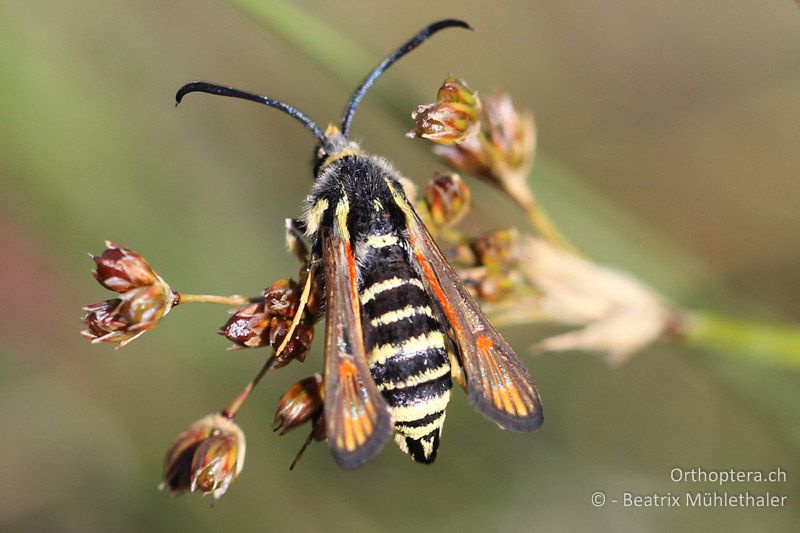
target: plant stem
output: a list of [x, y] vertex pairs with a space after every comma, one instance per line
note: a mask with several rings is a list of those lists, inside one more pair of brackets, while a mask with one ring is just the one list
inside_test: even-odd
[[555, 245], [578, 256], [585, 256], [564, 235], [541, 207], [536, 202], [525, 208], [529, 220], [540, 236]]
[[248, 298], [236, 295], [230, 296], [223, 296], [199, 294], [191, 294], [177, 293], [177, 304], [192, 303], [210, 303], [231, 306], [241, 306], [256, 302], [261, 300], [261, 297], [254, 297]]
[[232, 402], [229, 406], [222, 411], [222, 415], [229, 419], [233, 419], [236, 413], [246, 400], [252, 391], [271, 367], [275, 361], [275, 358], [273, 354], [265, 363], [254, 378]]
[[800, 328], [796, 325], [764, 323], [721, 315], [707, 311], [694, 311], [686, 314], [678, 328], [678, 337], [688, 345], [719, 352], [723, 354], [749, 358], [774, 364], [778, 364], [800, 370]]

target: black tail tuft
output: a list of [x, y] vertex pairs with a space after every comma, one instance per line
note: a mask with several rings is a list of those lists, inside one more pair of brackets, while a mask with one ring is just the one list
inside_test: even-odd
[[408, 448], [408, 452], [414, 461], [425, 464], [429, 464], [433, 463], [437, 456], [438, 449], [440, 442], [440, 435], [439, 428], [421, 439], [416, 439], [406, 438], [406, 444]]

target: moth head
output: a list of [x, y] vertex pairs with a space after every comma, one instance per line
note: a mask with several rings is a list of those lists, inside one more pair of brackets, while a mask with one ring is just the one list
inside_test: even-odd
[[320, 169], [343, 157], [350, 155], [360, 155], [362, 152], [358, 144], [346, 137], [336, 125], [329, 123], [324, 132], [327, 143], [317, 145], [314, 160], [314, 167], [315, 175], [317, 175]]

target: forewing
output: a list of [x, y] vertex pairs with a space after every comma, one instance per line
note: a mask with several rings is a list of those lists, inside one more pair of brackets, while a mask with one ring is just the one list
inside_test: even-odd
[[372, 379], [366, 359], [358, 296], [355, 261], [349, 242], [330, 232], [322, 235], [322, 246], [324, 258], [326, 293], [325, 395], [324, 410], [329, 446], [337, 462], [348, 469], [358, 467], [376, 454], [391, 435], [393, 426], [390, 411]]
[[538, 392], [525, 366], [485, 315], [437, 246], [424, 224], [410, 205], [390, 184], [395, 200], [405, 214], [412, 252], [427, 287], [436, 298], [452, 329], [458, 349], [467, 383], [468, 398], [480, 413], [503, 428], [516, 431], [532, 431], [538, 429], [543, 421], [543, 412]]

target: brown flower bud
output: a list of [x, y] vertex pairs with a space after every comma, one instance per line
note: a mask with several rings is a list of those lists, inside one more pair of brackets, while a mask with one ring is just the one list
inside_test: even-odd
[[[517, 231], [512, 229], [493, 231], [471, 241], [468, 247], [462, 245], [458, 247], [463, 260], [457, 262], [459, 275], [472, 295], [485, 301], [495, 302], [504, 298], [515, 291], [521, 284], [521, 277], [517, 270], [520, 251], [520, 237]], [[464, 248], [468, 248], [472, 255], [471, 257]], [[467, 262], [471, 258], [473, 262]]]
[[190, 491], [198, 490], [204, 494], [212, 494], [216, 500], [226, 491], [236, 472], [239, 447], [238, 442], [235, 436], [221, 433], [210, 436], [198, 446], [193, 458], [191, 469], [192, 473]]
[[120, 297], [95, 304], [84, 308], [87, 313], [82, 319], [89, 328], [80, 333], [94, 343], [104, 342], [119, 343], [121, 347], [130, 342], [147, 330], [155, 328], [166, 313], [170, 310], [172, 303], [172, 295], [165, 283], [137, 288], [127, 291]]
[[496, 91], [487, 99], [484, 111], [484, 127], [493, 146], [498, 152], [501, 160], [506, 165], [514, 169], [525, 168], [526, 172], [531, 163], [535, 146], [535, 132], [532, 117], [526, 114], [520, 114], [516, 109], [509, 95], [500, 91]]
[[444, 250], [447, 258], [451, 265], [462, 268], [473, 267], [478, 265], [478, 259], [473, 249], [467, 243], [460, 243], [452, 247], [449, 247]]
[[509, 294], [514, 290], [515, 286], [514, 280], [504, 272], [486, 274], [477, 284], [475, 289], [478, 297], [485, 301], [496, 301], [500, 300]]
[[237, 347], [255, 348], [269, 345], [276, 353], [275, 367], [280, 368], [295, 359], [304, 361], [313, 339], [313, 318], [305, 314], [299, 321], [290, 338], [279, 352], [293, 323], [299, 304], [299, 291], [295, 281], [283, 279], [276, 282], [264, 291], [264, 301], [247, 305], [237, 310], [218, 332], [236, 344]]
[[473, 91], [464, 81], [451, 76], [447, 78], [437, 92], [437, 100], [440, 102], [457, 102], [466, 105], [480, 111], [481, 105], [477, 92]]
[[100, 257], [93, 257], [97, 268], [92, 274], [104, 287], [123, 294], [119, 297], [85, 307], [83, 321], [89, 327], [81, 334], [94, 342], [115, 342], [122, 346], [130, 342], [147, 330], [156, 327], [164, 315], [169, 312], [174, 303], [172, 292], [166, 282], [152, 270], [144, 258], [135, 252], [110, 241], [105, 241], [106, 249]]
[[101, 285], [113, 291], [122, 293], [135, 288], [154, 284], [162, 280], [151, 268], [145, 259], [137, 253], [131, 250], [110, 241], [105, 241], [106, 249], [100, 257], [92, 256], [96, 264], [96, 270], [91, 273]]
[[[281, 367], [296, 359], [303, 361], [308, 353], [313, 337], [313, 326], [304, 315], [298, 323], [286, 345], [281, 348], [290, 330], [300, 303], [300, 291], [296, 283], [292, 280], [279, 280], [265, 291], [264, 309], [270, 317], [268, 329], [268, 339], [270, 346], [276, 351], [276, 367]], [[308, 310], [304, 309], [304, 313]]]
[[282, 435], [310, 420], [315, 421], [323, 414], [323, 379], [320, 373], [315, 374], [292, 385], [280, 399], [273, 422], [273, 431], [279, 431]]
[[412, 115], [412, 119], [417, 123], [417, 129], [409, 131], [406, 136], [410, 138], [422, 137], [437, 143], [447, 145], [464, 141], [477, 133], [480, 126], [476, 108], [459, 102], [438, 102], [433, 104], [419, 105]]
[[272, 284], [269, 288], [264, 291], [264, 309], [268, 313], [285, 317], [293, 317], [299, 302], [299, 294], [297, 289], [297, 285], [293, 280], [281, 279]]
[[267, 316], [264, 311], [264, 304], [263, 303], [253, 303], [243, 307], [234, 312], [227, 322], [218, 332], [233, 342], [238, 346], [243, 347], [259, 347], [266, 344], [263, 338], [263, 334], [269, 323]]
[[313, 340], [313, 326], [306, 320], [301, 320], [298, 324], [283, 350], [278, 352], [285, 340], [291, 326], [292, 320], [273, 315], [269, 325], [269, 342], [271, 347], [275, 350], [276, 360], [275, 367], [280, 368], [295, 359], [300, 361], [304, 361], [307, 355]]
[[220, 414], [211, 414], [193, 424], [176, 439], [168, 452], [165, 460], [163, 481], [159, 487], [163, 490], [167, 490], [169, 495], [185, 491], [199, 491], [203, 494], [212, 494], [213, 498], [217, 499], [224, 494], [230, 484], [240, 473], [244, 463], [246, 443], [243, 432], [232, 420]]
[[434, 178], [428, 185], [426, 191], [426, 199], [432, 221], [435, 225], [442, 227], [454, 225], [463, 218], [470, 208], [470, 191], [459, 175], [452, 173], [436, 173]]
[[519, 233], [512, 229], [510, 230], [499, 230], [490, 232], [483, 236], [476, 239], [472, 242], [472, 247], [478, 257], [480, 264], [494, 271], [511, 268], [516, 265], [518, 259]]
[[533, 118], [530, 114], [522, 114], [517, 111], [511, 99], [507, 94], [497, 91], [484, 100], [480, 115], [481, 130], [479, 134], [452, 144], [434, 147], [434, 151], [444, 159], [454, 169], [481, 177], [490, 183], [500, 188], [521, 206], [527, 209], [534, 205], [534, 198], [526, 180], [533, 163], [536, 144], [536, 133]]

